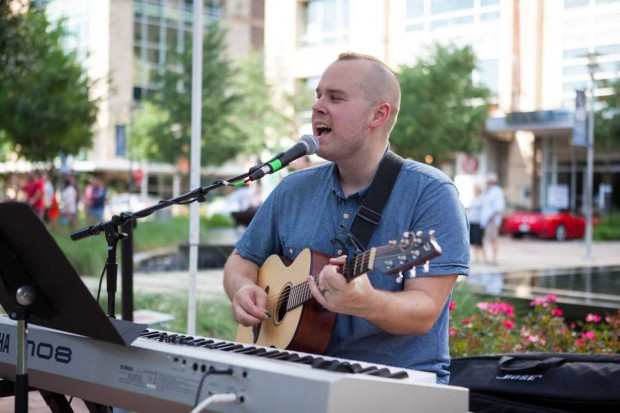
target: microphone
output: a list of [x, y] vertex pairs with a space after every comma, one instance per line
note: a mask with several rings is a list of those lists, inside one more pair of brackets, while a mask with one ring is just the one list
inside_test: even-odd
[[293, 161], [303, 156], [315, 154], [319, 146], [318, 138], [312, 135], [303, 135], [298, 143], [288, 150], [278, 155], [268, 162], [251, 173], [249, 180], [252, 181], [262, 178], [264, 175], [273, 173], [289, 165]]

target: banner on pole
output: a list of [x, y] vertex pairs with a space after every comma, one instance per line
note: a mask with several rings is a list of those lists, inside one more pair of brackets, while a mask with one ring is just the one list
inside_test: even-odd
[[587, 147], [587, 121], [586, 98], [584, 90], [576, 90], [575, 107], [575, 115], [573, 131], [572, 142], [573, 146]]
[[126, 157], [126, 125], [122, 124], [116, 124], [116, 157]]

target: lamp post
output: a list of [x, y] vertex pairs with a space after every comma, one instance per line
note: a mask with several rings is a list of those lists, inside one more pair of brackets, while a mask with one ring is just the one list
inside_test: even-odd
[[585, 260], [592, 260], [591, 250], [592, 245], [593, 191], [593, 178], [594, 134], [594, 90], [595, 86], [594, 79], [594, 75], [597, 65], [596, 60], [597, 54], [592, 52], [587, 55], [588, 61], [587, 65], [590, 78], [590, 95], [588, 119], [588, 134], [587, 149], [586, 194], [585, 202], [586, 222], [586, 243]]

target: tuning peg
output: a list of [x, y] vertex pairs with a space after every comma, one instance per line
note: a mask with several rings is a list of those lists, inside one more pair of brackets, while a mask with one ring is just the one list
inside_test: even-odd
[[426, 260], [428, 261], [425, 261], [423, 268], [425, 273], [427, 273], [429, 271], [430, 265], [430, 261]]
[[402, 272], [399, 272], [397, 278], [396, 277], [396, 282], [399, 284], [401, 284], [404, 278], [404, 276]]

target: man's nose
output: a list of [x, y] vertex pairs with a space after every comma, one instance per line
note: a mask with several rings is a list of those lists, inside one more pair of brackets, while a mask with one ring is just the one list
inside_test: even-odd
[[313, 105], [312, 106], [312, 110], [313, 112], [317, 112], [324, 113], [325, 111], [325, 109], [322, 98], [317, 98]]

